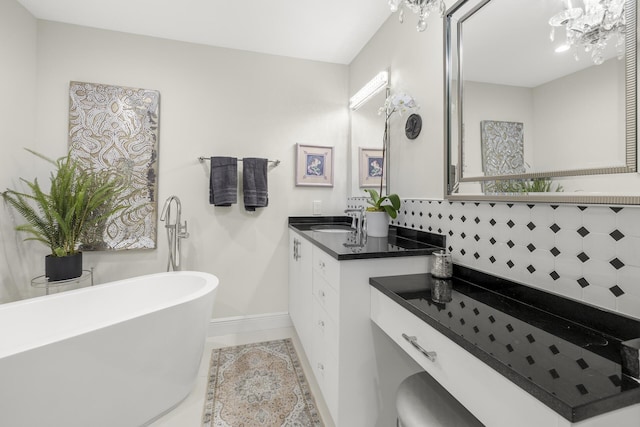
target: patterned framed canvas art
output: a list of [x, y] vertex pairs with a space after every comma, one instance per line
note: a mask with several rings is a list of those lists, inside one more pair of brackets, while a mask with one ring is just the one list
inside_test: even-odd
[[384, 176], [386, 175], [383, 166], [383, 153], [382, 149], [362, 148], [359, 148], [359, 185], [361, 188], [374, 187], [380, 188], [381, 179], [384, 187], [385, 184]]
[[122, 178], [128, 184], [125, 192], [126, 208], [95, 227], [91, 235], [83, 239], [82, 250], [152, 249], [156, 247], [157, 233], [157, 184], [159, 121], [159, 106], [160, 96], [159, 91], [73, 81], [70, 84], [69, 140], [72, 156], [87, 168], [95, 170], [106, 170]]
[[[520, 122], [513, 122], [484, 120], [480, 122], [481, 126], [482, 167], [485, 176], [495, 176], [525, 173], [524, 150], [524, 124]], [[482, 188], [484, 193], [497, 193], [510, 192], [510, 183], [519, 181], [499, 180], [482, 182]]]
[[296, 186], [324, 186], [333, 187], [333, 147], [323, 146], [316, 146], [296, 144]]
[[525, 173], [524, 154], [524, 138], [523, 123], [517, 122], [495, 121], [483, 120], [481, 124], [482, 164], [485, 176], [502, 175], [508, 175]]

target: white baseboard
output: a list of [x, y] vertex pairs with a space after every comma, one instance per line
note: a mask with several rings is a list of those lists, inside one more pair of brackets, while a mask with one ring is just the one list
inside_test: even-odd
[[207, 333], [208, 337], [258, 331], [270, 329], [274, 329], [292, 327], [292, 322], [288, 312], [281, 312], [277, 313], [272, 313], [257, 315], [241, 316], [213, 319], [210, 321]]

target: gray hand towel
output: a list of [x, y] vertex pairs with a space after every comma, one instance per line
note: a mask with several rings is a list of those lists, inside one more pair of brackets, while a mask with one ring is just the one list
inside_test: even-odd
[[246, 211], [255, 211], [256, 208], [268, 206], [268, 195], [267, 174], [268, 160], [259, 158], [243, 158], [243, 181], [244, 203]]
[[237, 203], [237, 158], [231, 157], [211, 157], [210, 190], [210, 204], [217, 206], [231, 206], [231, 204]]

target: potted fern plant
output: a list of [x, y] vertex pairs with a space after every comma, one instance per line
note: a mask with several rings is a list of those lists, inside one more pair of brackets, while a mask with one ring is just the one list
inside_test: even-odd
[[367, 223], [367, 235], [371, 237], [384, 237], [388, 236], [389, 217], [395, 219], [400, 208], [401, 204], [400, 197], [396, 194], [389, 194], [385, 196], [381, 196], [375, 189], [364, 189], [369, 193], [370, 197], [367, 201], [371, 206], [367, 207], [365, 214]]
[[103, 221], [116, 212], [124, 208], [119, 197], [123, 190], [123, 185], [112, 175], [105, 171], [95, 172], [85, 169], [69, 154], [54, 161], [32, 150], [26, 150], [53, 165], [54, 169], [50, 176], [50, 188], [48, 193], [41, 187], [37, 179], [31, 181], [21, 178], [28, 188], [29, 193], [8, 189], [2, 193], [3, 199], [25, 218], [26, 223], [16, 227], [17, 231], [23, 232], [29, 235], [25, 240], [34, 240], [45, 244], [51, 252], [45, 259], [45, 275], [49, 281], [64, 280], [79, 277], [82, 273], [82, 253], [79, 249], [81, 236], [87, 235], [90, 229]]

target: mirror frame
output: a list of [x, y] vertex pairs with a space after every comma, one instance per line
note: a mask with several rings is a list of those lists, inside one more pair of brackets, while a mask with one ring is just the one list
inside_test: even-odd
[[[451, 33], [453, 22], [453, 15], [471, 0], [459, 0], [445, 13], [444, 38], [444, 116], [445, 172], [445, 197], [450, 200], [506, 201], [533, 202], [608, 204], [640, 204], [640, 195], [590, 195], [576, 192], [569, 193], [475, 194], [453, 194], [460, 182], [480, 182], [501, 179], [528, 179], [550, 177], [564, 177], [605, 174], [637, 173], [637, 29], [636, 0], [626, 0], [625, 9], [626, 28], [625, 45], [625, 117], [626, 129], [625, 133], [626, 157], [625, 166], [620, 166], [539, 172], [510, 175], [463, 177], [461, 170], [463, 156], [462, 137], [463, 84], [462, 73], [463, 46], [462, 41], [462, 23], [492, 0], [481, 0], [457, 21], [456, 70], [454, 74]], [[458, 149], [457, 166], [452, 163], [452, 116], [457, 118]], [[455, 77], [457, 80], [457, 113], [452, 112], [452, 92]]]

